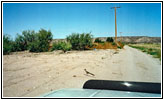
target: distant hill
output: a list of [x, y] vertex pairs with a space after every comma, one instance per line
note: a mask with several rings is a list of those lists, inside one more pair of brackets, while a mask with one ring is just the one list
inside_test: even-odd
[[[161, 37], [155, 37], [141, 36], [126, 36], [122, 37], [117, 37], [117, 40], [120, 41], [124, 42], [125, 43], [161, 43]], [[105, 41], [107, 38], [108, 37], [98, 37], [103, 41]], [[114, 40], [114, 37], [113, 38]]]
[[[161, 43], [161, 37], [155, 37], [141, 36], [126, 36], [122, 37], [117, 37], [117, 40], [120, 41], [124, 42], [125, 43]], [[107, 37], [97, 37], [92, 39], [94, 40], [93, 41], [97, 38], [98, 38], [103, 41], [106, 41]], [[64, 39], [53, 39], [53, 42], [62, 41], [67, 41]], [[115, 38], [113, 37], [112, 37], [113, 39]]]

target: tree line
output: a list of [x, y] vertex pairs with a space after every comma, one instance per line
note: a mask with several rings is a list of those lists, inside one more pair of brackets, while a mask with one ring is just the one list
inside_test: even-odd
[[[23, 34], [17, 34], [16, 38], [13, 41], [9, 35], [3, 35], [3, 54], [10, 54], [12, 52], [28, 50], [31, 52], [45, 52], [49, 51], [50, 43], [52, 42], [53, 38], [52, 32], [49, 30], [41, 29], [37, 32], [36, 32], [32, 30], [26, 30], [21, 33]], [[72, 34], [66, 37], [66, 42], [57, 42], [53, 43], [52, 48], [51, 47], [50, 51], [59, 50], [63, 50], [65, 52], [71, 50], [86, 50], [94, 45], [93, 44], [92, 40], [93, 36], [91, 33], [81, 33], [83, 34], [76, 33], [72, 33]], [[113, 42], [113, 39], [109, 37], [108, 37], [106, 41], [109, 42]], [[96, 42], [101, 43], [102, 41], [97, 38], [95, 41]]]

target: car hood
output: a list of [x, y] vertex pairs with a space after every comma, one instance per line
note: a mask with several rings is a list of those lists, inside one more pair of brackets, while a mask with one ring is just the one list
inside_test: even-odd
[[62, 89], [50, 92], [50, 93], [45, 94], [39, 97], [161, 97], [161, 94], [153, 93], [136, 92], [124, 91], [111, 90], [107, 90], [91, 89], [80, 89], [71, 88], [67, 89]]

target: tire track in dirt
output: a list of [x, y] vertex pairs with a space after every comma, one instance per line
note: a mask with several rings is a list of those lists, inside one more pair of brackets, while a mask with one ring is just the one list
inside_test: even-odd
[[[55, 77], [53, 77], [47, 81], [46, 81], [42, 84], [39, 85], [34, 88], [36, 89], [30, 89], [30, 91], [23, 93], [25, 94], [20, 95], [21, 97], [27, 95], [32, 92], [41, 87], [42, 86], [47, 84], [53, 80], [57, 79], [63, 76], [64, 75], [66, 74], [64, 73], [69, 73], [70, 71], [69, 70], [74, 70], [75, 69], [79, 67], [71, 67], [73, 68], [69, 68], [68, 70], [69, 71], [66, 71], [60, 72], [60, 75]], [[44, 73], [45, 73], [45, 72], [44, 71]]]
[[[12, 77], [5, 81], [7, 84], [10, 80], [10, 82], [12, 82], [12, 83], [8, 85], [5, 84], [4, 87], [5, 89], [5, 87], [14, 85], [19, 83], [20, 82], [24, 81], [31, 78], [35, 77], [36, 76], [32, 74], [37, 72], [35, 71], [31, 72], [33, 73], [28, 73], [23, 75], [14, 77], [15, 76], [10, 76]], [[26, 72], [31, 69], [32, 71], [33, 67], [28, 67], [26, 68], [22, 66], [24, 68], [18, 68], [6, 70], [4, 67], [4, 71], [9, 71], [15, 73], [18, 71], [21, 71], [28, 70], [24, 72]], [[35, 66], [36, 70], [37, 69], [41, 67], [36, 65], [39, 65], [37, 64], [45, 60], [45, 58], [41, 59], [36, 61], [40, 61], [39, 62], [35, 63], [36, 64], [31, 66]], [[37, 74], [43, 74], [44, 72], [48, 72], [46, 71], [42, 71], [39, 73]], [[12, 81], [14, 80], [20, 80], [16, 82], [13, 82]], [[61, 63], [56, 64], [58, 65]], [[34, 76], [29, 76], [32, 75]], [[49, 68], [48, 70], [50, 70]]]

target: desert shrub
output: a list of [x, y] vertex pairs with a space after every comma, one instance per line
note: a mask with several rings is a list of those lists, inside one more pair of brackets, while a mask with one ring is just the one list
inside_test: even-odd
[[23, 35], [21, 35], [17, 34], [17, 35], [14, 42], [14, 51], [22, 51], [27, 50], [27, 46], [25, 41]]
[[65, 52], [71, 50], [72, 46], [68, 41], [68, 43], [64, 42], [56, 42], [58, 43], [53, 43], [53, 45], [51, 49], [51, 51], [58, 50], [63, 50]]
[[61, 46], [61, 47], [64, 52], [69, 51], [71, 50], [72, 46], [70, 43], [63, 42]]
[[119, 47], [118, 45], [117, 48], [121, 49], [120, 45]]
[[102, 41], [98, 38], [96, 38], [94, 42], [97, 43], [102, 43]]
[[61, 42], [56, 42], [54, 43], [53, 44], [51, 50], [52, 51], [57, 50], [61, 50], [62, 49], [61, 46]]
[[33, 41], [34, 42], [29, 43], [29, 51], [32, 52], [41, 52], [41, 51], [40, 47], [41, 49], [39, 41], [37, 39]]
[[72, 34], [68, 36], [67, 36], [66, 40], [67, 38], [67, 42], [71, 43], [72, 47], [72, 49], [77, 50], [84, 50], [88, 48], [86, 47], [91, 47], [92, 45], [92, 35], [89, 33], [77, 34], [79, 33], [76, 34], [74, 33]]
[[9, 36], [4, 35], [3, 38], [4, 42], [3, 40], [4, 45], [3, 43], [4, 46], [3, 49], [4, 54], [7, 54], [13, 51], [20, 51], [29, 50], [31, 52], [44, 52], [48, 51], [49, 45], [52, 40], [52, 36], [53, 38], [51, 31], [47, 31], [43, 29], [42, 29], [37, 33], [33, 32], [35, 31], [26, 30], [28, 31], [24, 31], [23, 30], [22, 35], [17, 34], [16, 39], [15, 37], [15, 41], [12, 41]]
[[112, 37], [108, 37], [106, 40], [106, 42], [114, 42], [113, 38]]
[[161, 50], [157, 50], [157, 56], [155, 56], [161, 60]]
[[9, 35], [3, 35], [3, 53], [4, 55], [8, 54], [13, 51], [13, 42]]
[[113, 41], [112, 45], [116, 45], [115, 41], [114, 43]]
[[51, 31], [47, 31], [43, 29], [39, 30], [38, 34], [37, 32], [33, 41], [29, 43], [29, 51], [32, 52], [44, 52], [48, 51], [49, 45], [52, 40], [52, 36], [53, 38]]
[[154, 50], [151, 48], [149, 48], [148, 51], [150, 51], [150, 52]]
[[23, 31], [22, 34], [24, 38], [25, 45], [28, 49], [30, 43], [34, 41], [36, 37], [36, 33], [34, 31], [26, 30], [27, 31]]
[[29, 44], [33, 41], [35, 40], [36, 36], [35, 32], [34, 31], [26, 30], [28, 31], [23, 31], [21, 35], [19, 34], [17, 34], [17, 35], [14, 42], [14, 51], [22, 51], [30, 49], [29, 48]]

